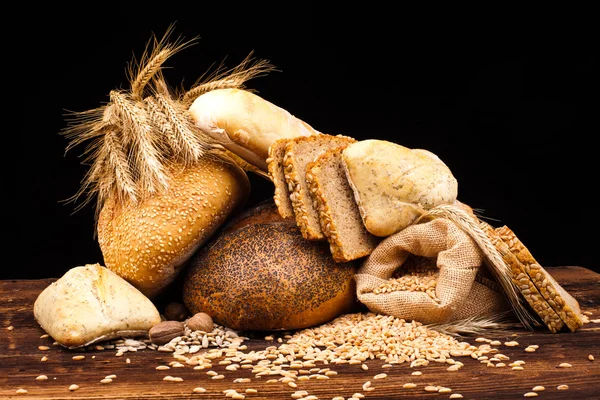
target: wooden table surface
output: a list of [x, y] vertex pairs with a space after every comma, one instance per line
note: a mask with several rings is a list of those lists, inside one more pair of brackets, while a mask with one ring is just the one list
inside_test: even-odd
[[[0, 280], [0, 398], [87, 399], [228, 399], [222, 391], [233, 388], [242, 394], [246, 388], [257, 389], [257, 394], [247, 394], [245, 399], [292, 399], [291, 394], [298, 390], [304, 390], [320, 399], [331, 399], [337, 395], [347, 399], [357, 392], [362, 392], [366, 399], [450, 398], [450, 394], [431, 393], [424, 390], [427, 385], [443, 386], [463, 395], [463, 399], [520, 399], [536, 385], [544, 386], [545, 390], [538, 393], [540, 399], [600, 399], [600, 324], [593, 322], [588, 323], [575, 333], [566, 332], [553, 334], [544, 329], [511, 331], [501, 335], [485, 335], [490, 339], [505, 341], [516, 340], [520, 344], [516, 347], [498, 346], [500, 352], [511, 358], [505, 368], [489, 367], [470, 357], [458, 357], [465, 366], [456, 372], [448, 372], [446, 364], [432, 363], [420, 369], [422, 376], [412, 376], [413, 369], [406, 362], [383, 370], [381, 361], [376, 359], [365, 362], [370, 369], [364, 370], [358, 365], [323, 365], [339, 373], [328, 380], [314, 380], [298, 381], [295, 389], [282, 382], [270, 383], [263, 377], [255, 377], [248, 368], [230, 372], [216, 362], [213, 370], [225, 374], [225, 379], [213, 380], [203, 371], [195, 370], [190, 366], [168, 371], [156, 370], [156, 366], [174, 361], [172, 354], [146, 349], [116, 357], [114, 350], [86, 351], [84, 360], [76, 361], [71, 358], [79, 353], [54, 345], [52, 338], [41, 338], [44, 332], [34, 319], [32, 308], [37, 295], [54, 279], [40, 280]], [[546, 268], [564, 288], [576, 298], [591, 321], [600, 318], [600, 274], [581, 267], [550, 267]], [[261, 349], [278, 343], [261, 338], [245, 340], [248, 351]], [[516, 360], [525, 360], [524, 371], [515, 371], [507, 365]], [[112, 383], [104, 384], [99, 381], [111, 373], [117, 376]], [[163, 381], [166, 374], [183, 378], [181, 382]], [[372, 381], [374, 390], [365, 392], [362, 387], [366, 381]], [[251, 378], [250, 383], [233, 383], [234, 379], [242, 377]], [[536, 352], [525, 352], [526, 345], [540, 345]], [[384, 371], [389, 377], [373, 381], [373, 376]], [[415, 389], [403, 389], [403, 384], [409, 382], [417, 384]], [[203, 386], [207, 391], [201, 394], [193, 393], [193, 388]], [[569, 362], [573, 368], [560, 368], [559, 363]], [[44, 381], [35, 380], [38, 375], [45, 375], [49, 378]], [[78, 384], [79, 390], [69, 391], [70, 384]], [[46, 351], [38, 350], [39, 345], [46, 345], [51, 348]], [[557, 390], [557, 385], [568, 385], [568, 390]], [[466, 337], [465, 341], [475, 344], [474, 337]], [[17, 394], [18, 388], [27, 390], [27, 394]], [[40, 361], [44, 355], [49, 359], [44, 362]], [[589, 360], [591, 354], [597, 359]]]

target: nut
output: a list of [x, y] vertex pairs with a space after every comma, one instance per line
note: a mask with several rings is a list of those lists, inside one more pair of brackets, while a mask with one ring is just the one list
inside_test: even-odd
[[212, 332], [214, 328], [214, 324], [211, 316], [205, 313], [201, 312], [197, 313], [189, 319], [187, 323], [189, 328], [194, 331]]
[[164, 315], [166, 320], [173, 321], [183, 321], [189, 314], [187, 308], [182, 303], [176, 302], [172, 302], [167, 304], [164, 310]]
[[165, 344], [169, 342], [173, 339], [184, 334], [184, 326], [182, 322], [178, 321], [163, 321], [153, 326], [149, 331], [149, 337], [152, 343], [160, 345]]

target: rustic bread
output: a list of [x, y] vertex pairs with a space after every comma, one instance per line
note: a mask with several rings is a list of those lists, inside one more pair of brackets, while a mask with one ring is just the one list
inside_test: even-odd
[[268, 150], [267, 167], [269, 176], [274, 186], [274, 194], [273, 198], [278, 210], [279, 215], [283, 218], [294, 218], [294, 213], [292, 203], [290, 197], [290, 192], [284, 170], [283, 163], [286, 145], [292, 138], [283, 138], [277, 140], [270, 145]]
[[540, 293], [570, 330], [574, 332], [583, 325], [584, 317], [580, 309], [578, 301], [574, 298], [538, 263], [529, 250], [508, 226], [505, 225], [495, 229], [500, 237], [507, 245], [510, 250], [523, 265], [525, 271]]
[[309, 240], [326, 240], [325, 236], [322, 231], [317, 210], [315, 209], [312, 198], [306, 180], [306, 165], [327, 150], [342, 145], [356, 142], [356, 140], [350, 137], [341, 135], [336, 135], [320, 134], [311, 136], [293, 138], [286, 144], [283, 164], [285, 172], [285, 176], [290, 190], [290, 197], [297, 225], [303, 237]]
[[159, 312], [151, 301], [128, 282], [100, 264], [88, 264], [72, 268], [56, 281], [52, 283], [39, 294], [34, 304], [33, 311], [35, 319], [52, 338], [64, 347], [75, 348], [115, 338], [124, 337], [146, 336], [150, 328], [161, 321]]
[[262, 224], [261, 220], [266, 214], [257, 219], [256, 214], [250, 213], [251, 222], [247, 224], [237, 221], [224, 233], [216, 237], [193, 257], [183, 282], [183, 302], [191, 313], [204, 312], [210, 315], [216, 323], [237, 330], [261, 331], [301, 329], [325, 323], [359, 306], [356, 299], [354, 275], [359, 266], [355, 262], [337, 263], [333, 260], [326, 242], [308, 241], [303, 238], [293, 220], [284, 220], [279, 216], [273, 203], [270, 213], [278, 219], [265, 218], [268, 222]]
[[318, 133], [310, 125], [296, 117], [286, 110], [274, 104], [247, 90], [230, 88], [212, 90], [201, 95], [195, 99], [189, 108], [189, 113], [196, 127], [212, 137], [228, 149], [249, 163], [264, 171], [267, 170], [268, 147], [277, 139], [285, 137], [308, 136]]
[[565, 325], [561, 318], [545, 299], [527, 273], [525, 265], [519, 261], [519, 260], [502, 239], [500, 235], [493, 226], [484, 221], [479, 220], [479, 223], [482, 229], [499, 253], [509, 269], [513, 283], [519, 290], [522, 296], [536, 313], [552, 333], [558, 333]]
[[352, 190], [345, 175], [341, 153], [347, 144], [326, 151], [307, 165], [306, 176], [308, 187], [314, 201], [314, 207], [318, 212], [321, 229], [330, 244], [330, 250], [335, 261], [340, 262], [350, 261], [367, 256], [374, 250], [381, 239], [367, 231], [362, 221]]
[[423, 149], [410, 149], [392, 142], [383, 140], [369, 139], [350, 144], [342, 153], [347, 178], [352, 188], [364, 224], [368, 231], [377, 236], [385, 237], [397, 232], [411, 224], [427, 210], [441, 204], [453, 204], [457, 198], [458, 184], [450, 170], [435, 154]]
[[246, 204], [250, 191], [250, 184], [246, 173], [234, 162], [227, 163], [213, 157], [204, 157], [197, 164], [188, 166], [172, 165], [170, 173], [172, 179], [168, 189], [138, 203], [128, 202], [120, 207], [115, 198], [108, 198], [100, 213], [97, 226], [98, 240], [106, 267], [125, 279], [147, 296], [153, 298], [163, 291], [179, 274], [184, 264], [201, 245], [206, 242], [227, 218], [240, 210]]

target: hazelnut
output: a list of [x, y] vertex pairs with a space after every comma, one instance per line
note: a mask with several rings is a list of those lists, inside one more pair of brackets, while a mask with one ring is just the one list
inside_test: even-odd
[[187, 308], [182, 303], [176, 302], [172, 302], [167, 304], [164, 310], [164, 315], [166, 320], [179, 321], [183, 321], [189, 315]]
[[161, 345], [165, 344], [169, 342], [173, 339], [184, 334], [185, 330], [183, 322], [177, 321], [163, 321], [153, 326], [149, 331], [149, 338], [152, 343], [156, 344]]
[[211, 316], [205, 313], [201, 312], [197, 313], [188, 320], [187, 324], [189, 328], [194, 331], [212, 332], [214, 328], [214, 324]]

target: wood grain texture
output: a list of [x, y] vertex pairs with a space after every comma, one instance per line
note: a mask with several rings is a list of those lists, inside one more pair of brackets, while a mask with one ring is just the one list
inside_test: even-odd
[[[588, 323], [575, 333], [568, 332], [553, 334], [544, 328], [531, 332], [524, 330], [517, 332], [517, 336], [505, 335], [487, 338], [503, 341], [516, 340], [520, 344], [515, 347], [499, 346], [501, 353], [511, 357], [507, 363], [523, 359], [526, 363], [524, 371], [513, 371], [510, 367], [492, 368], [469, 357], [458, 357], [465, 365], [459, 372], [447, 372], [445, 364], [434, 363], [418, 369], [423, 372], [421, 376], [411, 376], [412, 369], [405, 363], [382, 369], [382, 362], [376, 359], [365, 362], [369, 368], [366, 372], [358, 365], [322, 365], [339, 373], [328, 380], [299, 381], [296, 389], [284, 383], [266, 383], [267, 379], [255, 377], [250, 370], [229, 371], [216, 363], [212, 369], [225, 375], [224, 380], [211, 380], [205, 371], [195, 370], [190, 366], [162, 371], [154, 369], [158, 364], [167, 364], [174, 360], [171, 354], [148, 350], [127, 353], [117, 358], [114, 350], [94, 351], [79, 353], [54, 345], [52, 338], [40, 339], [44, 332], [33, 318], [32, 306], [37, 296], [53, 279], [0, 281], [0, 398], [75, 399], [228, 399], [222, 391], [233, 388], [241, 393], [247, 388], [255, 388], [259, 393], [246, 395], [246, 399], [292, 399], [291, 394], [296, 390], [305, 390], [321, 399], [331, 399], [336, 395], [347, 399], [357, 392], [365, 393], [365, 399], [397, 399], [432, 398], [447, 399], [451, 395], [427, 392], [423, 389], [427, 385], [445, 386], [469, 399], [518, 399], [538, 384], [546, 388], [538, 394], [540, 399], [599, 399], [600, 365], [600, 323]], [[563, 287], [578, 300], [583, 311], [591, 312], [590, 319], [600, 318], [600, 274], [581, 267], [548, 267], [547, 269]], [[278, 343], [258, 338], [245, 341], [249, 351], [258, 350]], [[111, 373], [117, 375], [111, 384], [103, 384], [99, 381]], [[162, 379], [167, 375], [182, 377], [183, 382], [167, 382]], [[524, 352], [525, 346], [533, 344], [540, 345], [535, 353]], [[361, 388], [366, 381], [371, 381], [374, 391], [365, 392]], [[250, 383], [232, 383], [239, 377], [252, 378]], [[418, 385], [416, 389], [403, 389], [402, 384], [412, 382]], [[192, 389], [199, 386], [208, 390], [202, 394], [193, 394]], [[386, 372], [389, 377], [379, 380], [373, 380], [375, 374]], [[561, 384], [569, 385], [569, 390], [560, 391], [555, 388]], [[68, 388], [72, 384], [78, 384], [80, 389], [71, 393]], [[85, 354], [85, 359], [76, 361], [71, 358], [78, 354]], [[572, 364], [572, 368], [558, 368], [563, 361]], [[45, 381], [37, 381], [36, 377], [43, 374], [49, 378]], [[16, 395], [18, 388], [26, 389], [29, 393]], [[38, 350], [39, 345], [46, 345], [51, 348], [46, 351]], [[587, 359], [590, 354], [595, 356], [594, 362]], [[465, 338], [468, 342], [476, 344], [473, 338]], [[45, 362], [40, 361], [44, 355], [49, 359]]]

